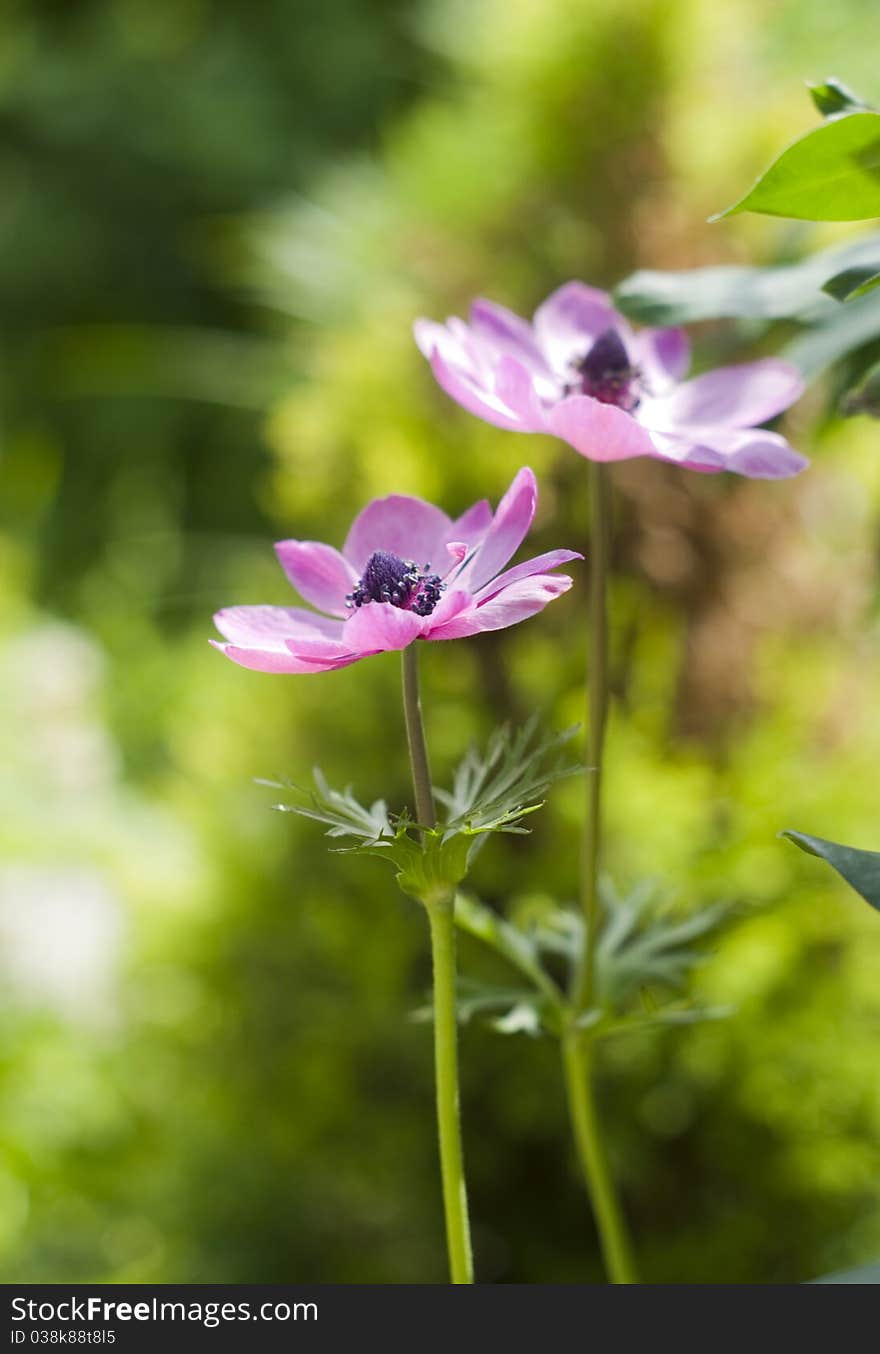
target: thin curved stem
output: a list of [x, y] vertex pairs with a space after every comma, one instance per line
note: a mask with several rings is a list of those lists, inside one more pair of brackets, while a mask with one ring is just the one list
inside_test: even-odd
[[[607, 599], [611, 541], [611, 485], [608, 466], [589, 461], [591, 525], [588, 648], [587, 741], [587, 785], [581, 867], [581, 899], [584, 921], [584, 941], [572, 997], [577, 1010], [590, 1009], [596, 998], [596, 948], [600, 918], [599, 875], [601, 861], [603, 768], [609, 695], [608, 618]], [[638, 1283], [630, 1239], [605, 1148], [594, 1096], [594, 1042], [589, 1032], [569, 1031], [563, 1038], [562, 1052], [569, 1110], [580, 1163], [596, 1222], [608, 1275], [612, 1283]]]
[[599, 878], [602, 826], [603, 765], [608, 704], [608, 633], [607, 594], [610, 559], [611, 484], [607, 467], [598, 462], [589, 462], [591, 531], [590, 536], [590, 558], [587, 721], [587, 797], [582, 846], [581, 898], [585, 927], [585, 944], [575, 997], [578, 1005], [585, 1008], [593, 1001], [595, 984], [595, 949], [599, 919]]
[[402, 651], [402, 677], [404, 712], [417, 819], [424, 828], [433, 828], [436, 823], [436, 817], [429, 763], [420, 702], [418, 663], [418, 652], [416, 644], [412, 643]]
[[605, 1265], [611, 1284], [635, 1284], [639, 1282], [626, 1224], [616, 1191], [599, 1124], [593, 1093], [592, 1058], [593, 1043], [587, 1034], [569, 1033], [562, 1040], [563, 1071], [569, 1108], [579, 1160], [588, 1193], [591, 1199]]
[[[423, 899], [429, 919], [432, 951], [436, 1104], [443, 1197], [451, 1283], [472, 1285], [474, 1278], [460, 1123], [456, 993], [456, 946], [453, 889], [439, 896]], [[423, 828], [429, 830], [437, 824], [420, 701], [417, 648], [414, 643], [402, 651], [403, 702], [417, 817]]]

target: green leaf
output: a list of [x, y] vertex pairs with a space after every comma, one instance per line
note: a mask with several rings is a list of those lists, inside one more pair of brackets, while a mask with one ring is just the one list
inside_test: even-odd
[[505, 1034], [525, 1033], [535, 1038], [542, 1030], [541, 1016], [532, 1001], [524, 1001], [517, 1004], [503, 1017], [498, 1018], [492, 1022], [495, 1030], [500, 1033]]
[[808, 853], [823, 859], [863, 898], [873, 907], [880, 910], [880, 853], [858, 849], [791, 830], [786, 830], [780, 834]]
[[280, 803], [273, 806], [279, 811], [293, 813], [325, 824], [329, 829], [326, 835], [333, 837], [349, 836], [372, 842], [382, 838], [394, 838], [397, 830], [392, 825], [385, 800], [377, 800], [368, 808], [359, 803], [349, 786], [342, 791], [333, 790], [326, 781], [319, 767], [313, 769], [314, 788], [302, 788], [289, 781], [257, 780], [257, 784], [290, 792], [296, 796], [294, 803]]
[[534, 937], [514, 926], [473, 897], [459, 891], [455, 900], [455, 921], [461, 929], [491, 947], [514, 967], [530, 979], [535, 988], [554, 1001], [562, 1001], [563, 993], [541, 964], [538, 948]]
[[857, 110], [866, 109], [871, 107], [843, 83], [834, 77], [829, 77], [825, 82], [814, 84], [808, 83], [807, 87], [814, 104], [823, 117], [830, 117]]
[[733, 1014], [735, 1008], [729, 1005], [703, 1006], [681, 1003], [676, 1003], [660, 1007], [655, 1011], [647, 1014], [635, 1013], [607, 1023], [601, 1032], [604, 1037], [611, 1037], [616, 1035], [661, 1027], [681, 1027], [727, 1019]]
[[515, 734], [506, 726], [492, 733], [484, 753], [472, 747], [456, 770], [451, 791], [435, 788], [435, 796], [448, 812], [443, 827], [446, 833], [523, 832], [522, 819], [539, 808], [548, 789], [557, 781], [582, 772], [583, 768], [558, 757], [559, 752], [577, 734], [577, 727], [536, 739], [537, 718], [533, 717]]
[[840, 303], [856, 299], [880, 285], [880, 260], [876, 260], [872, 263], [848, 268], [830, 278], [821, 289]]
[[[411, 837], [397, 838], [394, 848], [388, 848], [387, 852], [399, 867], [396, 880], [403, 892], [423, 903], [451, 897], [456, 887], [467, 875], [470, 849], [470, 843], [461, 836], [445, 837], [440, 831], [422, 829], [421, 841], [414, 841]], [[373, 853], [378, 855], [383, 845], [379, 843]]]
[[669, 989], [681, 989], [689, 972], [703, 960], [700, 942], [717, 927], [728, 911], [725, 905], [717, 904], [683, 916], [658, 909], [654, 888], [650, 884], [643, 885], [624, 898], [619, 898], [607, 882], [603, 888], [605, 920], [596, 945], [596, 969], [599, 993], [605, 1005], [619, 1009], [642, 989], [655, 983]]
[[[556, 1005], [539, 994], [529, 990], [492, 985], [461, 977], [458, 982], [456, 992], [456, 1012], [459, 1023], [466, 1024], [476, 1018], [502, 1012], [490, 1021], [492, 1028], [503, 1034], [526, 1033], [533, 1037], [545, 1032], [558, 1033], [561, 1026]], [[412, 1019], [421, 1022], [434, 1020], [433, 1002], [429, 1002], [412, 1013]]]
[[764, 214], [820, 221], [860, 220], [880, 216], [880, 113], [864, 110], [833, 118], [793, 142], [761, 176], [747, 194], [732, 206], [710, 219], [715, 220], [748, 210]]
[[467, 873], [471, 840], [460, 834], [448, 832], [441, 828], [429, 829], [415, 823], [404, 813], [392, 819], [383, 800], [377, 800], [368, 808], [355, 799], [350, 786], [339, 792], [330, 787], [319, 769], [314, 769], [314, 788], [304, 789], [285, 782], [261, 781], [257, 783], [287, 790], [293, 797], [292, 801], [274, 805], [278, 809], [327, 825], [327, 835], [334, 838], [351, 837], [355, 845], [339, 849], [347, 852], [375, 856], [389, 861], [396, 868], [398, 885], [407, 894], [424, 903], [451, 894]]
[[675, 325], [720, 318], [812, 320], [835, 310], [822, 293], [823, 284], [830, 278], [852, 267], [876, 266], [880, 251], [880, 233], [872, 231], [856, 240], [822, 250], [798, 262], [764, 267], [723, 265], [678, 272], [640, 270], [623, 281], [614, 292], [616, 304], [632, 319], [648, 324]]
[[864, 414], [876, 419], [880, 417], [880, 362], [877, 362], [865, 373], [860, 383], [843, 397], [841, 408], [845, 416]]
[[813, 327], [801, 334], [784, 347], [780, 355], [797, 366], [807, 379], [812, 379], [850, 353], [880, 338], [880, 296], [875, 292], [871, 292], [843, 306], [834, 303], [831, 310]]

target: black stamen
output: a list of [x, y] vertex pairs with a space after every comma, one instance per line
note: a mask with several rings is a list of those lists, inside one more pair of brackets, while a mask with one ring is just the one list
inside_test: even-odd
[[376, 551], [371, 555], [356, 588], [345, 598], [349, 607], [358, 608], [373, 601], [387, 603], [402, 609], [409, 609], [421, 616], [431, 615], [444, 587], [438, 575], [428, 573], [429, 565], [422, 571], [411, 561], [405, 561], [390, 552]]
[[604, 403], [612, 404], [631, 412], [639, 405], [639, 397], [634, 388], [639, 376], [639, 370], [632, 366], [625, 346], [618, 332], [613, 328], [600, 335], [586, 355], [572, 364], [580, 379], [566, 387], [566, 393], [580, 392], [591, 396]]

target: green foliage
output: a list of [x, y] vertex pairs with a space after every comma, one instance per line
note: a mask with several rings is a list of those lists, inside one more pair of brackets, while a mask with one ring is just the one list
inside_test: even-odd
[[[654, 888], [643, 886], [621, 899], [606, 881], [603, 890], [604, 916], [596, 947], [597, 1000], [593, 1007], [581, 1011], [570, 999], [584, 951], [584, 921], [578, 912], [548, 904], [521, 917], [518, 926], [505, 921], [472, 897], [459, 892], [456, 897], [456, 921], [460, 928], [490, 947], [531, 982], [532, 992], [485, 985], [464, 990], [460, 1012], [463, 1021], [484, 1010], [503, 1008], [506, 1013], [492, 1022], [498, 1032], [560, 1035], [573, 1023], [597, 1037], [655, 1025], [691, 1023], [728, 1014], [726, 1009], [669, 1002], [669, 995], [683, 991], [692, 970], [702, 961], [701, 944], [719, 925], [727, 909], [712, 906], [685, 918], [660, 907]], [[564, 980], [557, 982], [550, 969], [563, 962]], [[660, 989], [662, 1004], [654, 995]]]
[[721, 265], [680, 272], [637, 271], [615, 288], [615, 300], [630, 317], [642, 323], [664, 325], [687, 324], [707, 319], [734, 318], [753, 320], [792, 319], [810, 322], [832, 312], [821, 294], [830, 288], [833, 280], [858, 271], [863, 277], [873, 271], [880, 247], [880, 234], [873, 232], [854, 241], [834, 245], [798, 261], [771, 266]]
[[[1, 21], [3, 437], [0, 459], [0, 834], [2, 841], [0, 1271], [5, 1282], [421, 1282], [444, 1277], [431, 1115], [430, 1031], [401, 1020], [429, 983], [424, 927], [381, 869], [335, 853], [310, 820], [272, 814], [251, 778], [273, 768], [325, 767], [328, 783], [408, 802], [396, 663], [381, 657], [327, 677], [271, 678], [227, 665], [206, 643], [211, 611], [234, 602], [292, 602], [270, 542], [291, 535], [341, 541], [354, 513], [375, 493], [417, 492], [453, 510], [500, 493], [525, 460], [541, 480], [535, 549], [588, 547], [583, 463], [565, 447], [485, 427], [439, 393], [410, 341], [413, 315], [460, 313], [477, 291], [526, 312], [569, 276], [607, 286], [634, 269], [798, 259], [815, 241], [785, 224], [742, 215], [710, 230], [703, 218], [802, 124], [802, 72], [833, 66], [877, 103], [873, 0], [787, 0], [765, 7], [630, 0], [603, 9], [563, 0], [331, 0], [330, 4], [172, 0], [7, 5]], [[683, 918], [730, 897], [736, 912], [690, 977], [695, 1007], [733, 1006], [735, 1017], [601, 1042], [600, 1091], [648, 1279], [656, 1283], [789, 1283], [873, 1260], [880, 1252], [880, 1104], [877, 1097], [880, 941], [873, 911], [839, 906], [831, 874], [772, 840], [777, 821], [822, 822], [830, 804], [842, 839], [871, 841], [880, 739], [876, 693], [877, 518], [880, 486], [875, 424], [814, 419], [819, 389], [795, 413], [791, 436], [815, 461], [797, 482], [761, 487], [640, 462], [620, 468], [613, 617], [614, 695], [609, 732], [607, 867], [626, 893], [644, 875], [675, 881]], [[567, 1155], [556, 1051], [549, 1039], [499, 1039], [475, 1017], [463, 1033], [463, 1104], [471, 1193], [480, 1204], [478, 1262], [484, 1282], [598, 1282], [602, 1271]], [[468, 744], [540, 707], [559, 729], [582, 718], [581, 586], [523, 629], [431, 649], [423, 684], [432, 755], [442, 784]], [[576, 889], [580, 785], [564, 780], [529, 826], [478, 855], [468, 885], [498, 921], [512, 926]], [[697, 364], [747, 359], [781, 339], [752, 321], [695, 331]], [[460, 930], [462, 966], [487, 986], [532, 994], [533, 979]], [[870, 341], [869, 296], [842, 306], [819, 296], [845, 353], [852, 324]], [[555, 983], [565, 960], [541, 955]], [[811, 305], [834, 266], [803, 293]]]
[[782, 347], [781, 355], [798, 366], [809, 380], [851, 358], [848, 379], [856, 382], [840, 403], [843, 413], [874, 412], [876, 407], [869, 390], [862, 394], [858, 383], [865, 380], [865, 359], [873, 363], [873, 347], [880, 338], [880, 300], [874, 293], [878, 280], [877, 265], [880, 236], [873, 232], [853, 241], [828, 247], [797, 262], [768, 266], [720, 265], [682, 272], [638, 271], [619, 284], [614, 295], [622, 310], [638, 322], [661, 325], [676, 325], [711, 319], [737, 319], [761, 327], [783, 319], [799, 325], [799, 332]]
[[746, 195], [719, 216], [724, 217], [745, 211], [817, 221], [840, 221], [861, 220], [880, 216], [880, 112], [856, 111], [831, 119], [791, 144], [760, 177]]
[[842, 410], [846, 415], [865, 414], [880, 419], [880, 361], [869, 367], [858, 384], [845, 395], [842, 402]]
[[822, 289], [838, 301], [850, 301], [866, 294], [880, 284], [880, 271], [876, 260], [872, 263], [848, 268], [828, 280]]
[[577, 726], [556, 734], [536, 738], [539, 720], [535, 714], [515, 733], [507, 726], [494, 730], [483, 754], [473, 745], [455, 771], [451, 791], [435, 787], [435, 795], [447, 812], [442, 825], [445, 835], [464, 833], [474, 835], [492, 832], [523, 833], [522, 820], [542, 806], [544, 794], [556, 782], [581, 773], [583, 768], [556, 755], [577, 735]]
[[829, 77], [822, 83], [808, 84], [808, 90], [815, 106], [824, 117], [830, 117], [845, 113], [867, 108], [864, 101], [841, 81], [833, 77]]
[[788, 830], [781, 834], [803, 850], [824, 860], [857, 892], [873, 907], [880, 910], [880, 853], [853, 848], [810, 835]]
[[597, 971], [600, 993], [609, 1004], [620, 1008], [645, 988], [655, 983], [664, 989], [677, 991], [684, 987], [688, 975], [701, 958], [698, 946], [719, 927], [727, 912], [724, 905], [708, 906], [683, 919], [659, 907], [655, 887], [642, 885], [625, 898], [619, 897], [607, 884], [603, 891], [606, 919], [597, 943]]
[[782, 350], [782, 355], [798, 366], [808, 379], [813, 379], [854, 354], [856, 358], [852, 375], [861, 378], [864, 357], [873, 362], [873, 346], [880, 338], [880, 299], [872, 292], [847, 302], [846, 308], [838, 306], [818, 323], [806, 329], [787, 344]]
[[521, 821], [542, 807], [542, 796], [556, 782], [582, 770], [559, 759], [555, 754], [573, 738], [576, 729], [536, 739], [537, 717], [533, 717], [515, 734], [506, 726], [493, 731], [483, 754], [473, 745], [454, 773], [451, 792], [436, 788], [434, 794], [447, 811], [435, 828], [412, 820], [407, 811], [390, 817], [385, 800], [377, 800], [368, 808], [359, 803], [348, 786], [343, 792], [331, 789], [319, 768], [314, 770], [314, 788], [300, 790], [290, 782], [257, 781], [265, 785], [294, 792], [293, 801], [275, 807], [326, 824], [328, 837], [353, 837], [357, 843], [346, 851], [385, 858], [395, 866], [401, 890], [425, 903], [438, 894], [450, 894], [466, 876], [474, 851], [491, 833], [527, 834]]

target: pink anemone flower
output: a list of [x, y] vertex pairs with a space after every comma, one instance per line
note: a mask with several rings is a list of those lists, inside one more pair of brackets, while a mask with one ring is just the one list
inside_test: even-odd
[[809, 463], [779, 434], [757, 426], [778, 415], [801, 395], [804, 383], [796, 367], [775, 357], [719, 368], [685, 380], [690, 363], [689, 340], [680, 328], [633, 330], [604, 292], [573, 281], [560, 287], [538, 308], [531, 324], [500, 305], [479, 299], [472, 305], [468, 323], [453, 317], [443, 325], [422, 318], [415, 323], [415, 339], [441, 387], [464, 408], [493, 424], [511, 430], [548, 433], [561, 438], [589, 460], [611, 462], [647, 455], [705, 472], [732, 471], [755, 478], [780, 478], [795, 474]]
[[439, 508], [418, 498], [394, 495], [372, 501], [355, 519], [341, 552], [327, 544], [289, 539], [276, 545], [279, 561], [296, 591], [316, 610], [264, 605], [231, 607], [217, 612], [214, 622], [226, 641], [210, 641], [232, 660], [247, 668], [274, 673], [314, 673], [340, 668], [382, 651], [403, 649], [417, 639], [448, 640], [505, 628], [535, 614], [571, 587], [571, 578], [550, 571], [582, 556], [573, 550], [554, 550], [505, 569], [534, 521], [538, 490], [532, 470], [520, 469], [494, 515], [487, 501], [477, 502], [454, 522]]

